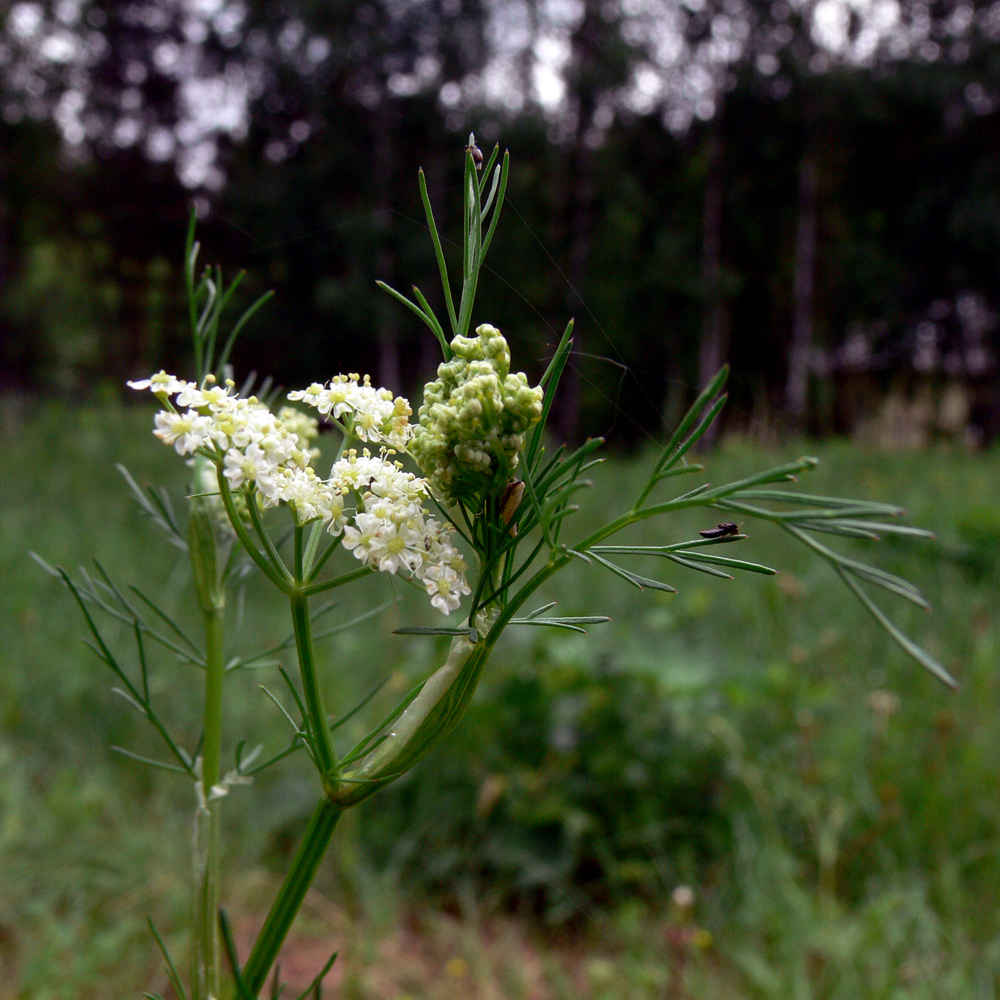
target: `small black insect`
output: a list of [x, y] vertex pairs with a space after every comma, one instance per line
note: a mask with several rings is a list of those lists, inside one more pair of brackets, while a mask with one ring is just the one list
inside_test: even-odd
[[703, 537], [709, 539], [721, 538], [730, 535], [735, 535], [739, 533], [739, 526], [731, 522], [718, 523], [717, 528], [700, 531], [699, 534]]

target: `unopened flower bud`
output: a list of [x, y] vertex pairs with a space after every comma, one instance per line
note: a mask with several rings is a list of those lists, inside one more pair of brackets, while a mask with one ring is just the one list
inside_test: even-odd
[[530, 387], [524, 373], [510, 373], [510, 353], [506, 340], [495, 327], [485, 324], [477, 328], [475, 337], [458, 336], [450, 343], [455, 356], [439, 366], [437, 379], [425, 386], [424, 401], [419, 411], [419, 423], [409, 449], [439, 495], [453, 499], [473, 500], [490, 491], [499, 493], [506, 487], [516, 466], [524, 434], [542, 417], [542, 389]]

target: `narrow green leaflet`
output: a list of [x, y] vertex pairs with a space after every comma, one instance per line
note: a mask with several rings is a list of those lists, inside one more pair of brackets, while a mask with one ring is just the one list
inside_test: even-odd
[[161, 487], [157, 490], [150, 487], [145, 491], [140, 487], [124, 465], [116, 462], [115, 467], [122, 476], [132, 496], [150, 519], [163, 530], [171, 544], [186, 552], [187, 542], [181, 532], [167, 491]]
[[644, 577], [623, 568], [591, 551], [593, 558], [608, 569], [641, 590], [647, 588], [676, 594], [676, 589], [660, 581]]
[[681, 555], [666, 553], [665, 557], [678, 564], [688, 569], [703, 573], [707, 575], [729, 580], [735, 579], [731, 575], [721, 570], [711, 566], [700, 564]]
[[437, 635], [462, 636], [467, 638], [474, 643], [479, 640], [479, 632], [473, 627], [420, 626], [403, 626], [393, 630], [394, 634], [405, 635]]
[[258, 1000], [244, 980], [241, 969], [236, 948], [228, 920], [224, 911], [220, 908], [218, 916], [220, 932], [236, 988], [238, 1000]]
[[775, 575], [777, 570], [762, 564], [707, 552], [695, 551], [687, 551], [683, 557], [673, 555], [669, 556], [674, 559], [682, 558], [689, 561], [701, 562], [724, 566], [733, 569], [765, 575]]
[[958, 690], [958, 683], [943, 665], [902, 632], [851, 576], [850, 574], [839, 566], [834, 566], [843, 581], [858, 597], [873, 616], [903, 650], [949, 687]]
[[609, 616], [538, 617], [537, 612], [523, 618], [512, 618], [508, 624], [515, 625], [527, 625], [557, 627], [586, 634], [586, 630], [580, 626], [588, 624], [598, 624], [612, 621]]
[[176, 994], [178, 1000], [188, 1000], [188, 995], [182, 983], [174, 963], [166, 946], [158, 932], [151, 918], [147, 917], [148, 926], [164, 958], [169, 981]]
[[[159, 769], [182, 774], [189, 773], [190, 769], [185, 768], [138, 754], [116, 745], [111, 744], [109, 748], [112, 752], [136, 761]], [[122, 694], [121, 690], [115, 689], [116, 693]]]
[[666, 444], [634, 506], [636, 510], [640, 508], [655, 486], [660, 477], [682, 458], [684, 453], [691, 448], [704, 433], [721, 408], [716, 404], [711, 420], [705, 421], [688, 437], [706, 406], [721, 392], [729, 373], [728, 365], [722, 367], [691, 406]]

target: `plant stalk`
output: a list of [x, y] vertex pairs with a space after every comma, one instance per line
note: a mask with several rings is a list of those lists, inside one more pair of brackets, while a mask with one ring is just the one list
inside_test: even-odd
[[224, 614], [223, 598], [219, 594], [217, 607], [203, 610], [206, 635], [206, 678], [204, 716], [204, 734], [201, 764], [201, 792], [195, 824], [194, 870], [195, 884], [193, 935], [193, 993], [195, 997], [218, 998], [220, 983], [220, 947], [217, 916], [220, 896], [221, 800], [211, 794], [221, 775], [222, 706], [225, 671], [223, 648]]
[[260, 931], [243, 970], [243, 979], [255, 998], [263, 987], [288, 932], [314, 879], [318, 867], [324, 855], [335, 827], [343, 811], [342, 807], [324, 796], [313, 810], [309, 823], [286, 877]]
[[330, 736], [328, 720], [316, 671], [315, 655], [307, 595], [298, 590], [290, 596], [291, 614], [304, 697], [315, 759], [321, 775], [324, 791], [335, 791], [338, 786], [337, 777], [338, 767]]

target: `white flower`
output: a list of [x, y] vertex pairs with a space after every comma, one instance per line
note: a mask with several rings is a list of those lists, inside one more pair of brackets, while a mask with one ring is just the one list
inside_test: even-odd
[[344, 496], [330, 484], [326, 483], [317, 503], [320, 516], [326, 525], [328, 530], [332, 535], [337, 536], [345, 530], [346, 522]]
[[204, 388], [199, 388], [195, 383], [185, 383], [183, 387], [178, 393], [176, 399], [176, 405], [198, 409], [205, 407], [216, 410], [222, 408], [229, 398], [228, 389], [217, 385], [208, 385]]
[[168, 411], [159, 411], [154, 418], [156, 428], [153, 433], [167, 444], [172, 445], [180, 455], [190, 454], [210, 443], [211, 419], [190, 411], [175, 413]]
[[255, 443], [250, 443], [244, 452], [235, 447], [226, 452], [224, 463], [225, 467], [224, 474], [233, 489], [239, 488], [245, 481], [255, 482], [262, 492], [268, 493], [271, 488], [276, 467], [260, 447]]
[[458, 608], [462, 596], [471, 592], [464, 578], [448, 566], [437, 564], [428, 568], [423, 579], [427, 593], [431, 595], [431, 604], [446, 615]]
[[362, 377], [353, 373], [347, 375], [336, 375], [326, 386], [314, 383], [307, 389], [288, 393], [289, 400], [302, 402], [314, 407], [322, 414], [342, 421], [350, 434], [362, 441], [370, 443], [382, 443], [395, 447], [404, 447], [412, 435], [409, 418], [412, 412], [408, 402], [400, 396], [394, 399], [390, 390], [372, 387], [369, 375]]
[[311, 442], [317, 432], [317, 419], [286, 406], [276, 416], [255, 397], [236, 397], [232, 380], [222, 387], [207, 379], [201, 387], [162, 372], [131, 386], [175, 397], [176, 410], [162, 410], [155, 415], [155, 434], [183, 455], [199, 452], [214, 463], [234, 491], [252, 488], [256, 495], [247, 500], [270, 508], [283, 502], [291, 508], [299, 525], [319, 519], [334, 537], [343, 534], [343, 547], [374, 570], [407, 576], [427, 588], [434, 606], [447, 615], [470, 590], [465, 579], [466, 562], [450, 542], [449, 529], [432, 518], [424, 506], [430, 495], [426, 480], [403, 469], [393, 450], [409, 440], [409, 403], [355, 375], [337, 376], [326, 387], [314, 382], [308, 389], [290, 393], [289, 397], [343, 420], [349, 432], [362, 440], [382, 443], [380, 453], [349, 451], [333, 465], [329, 479], [320, 478], [311, 466]]
[[126, 382], [129, 387], [138, 390], [149, 389], [152, 393], [173, 395], [185, 388], [190, 384], [162, 371], [146, 379]]
[[422, 563], [421, 549], [424, 539], [415, 518], [398, 524], [391, 522], [383, 532], [384, 549], [378, 561], [378, 571], [395, 573], [399, 570], [405, 570], [412, 574]]
[[323, 497], [325, 485], [310, 467], [304, 469], [292, 466], [281, 467], [275, 479], [274, 488], [268, 496], [268, 506], [283, 500], [292, 507], [300, 524], [323, 516]]
[[356, 558], [369, 561], [373, 555], [378, 553], [381, 546], [379, 533], [384, 524], [383, 520], [373, 515], [361, 513], [355, 516], [355, 524], [345, 527], [343, 545], [345, 549], [353, 551]]

